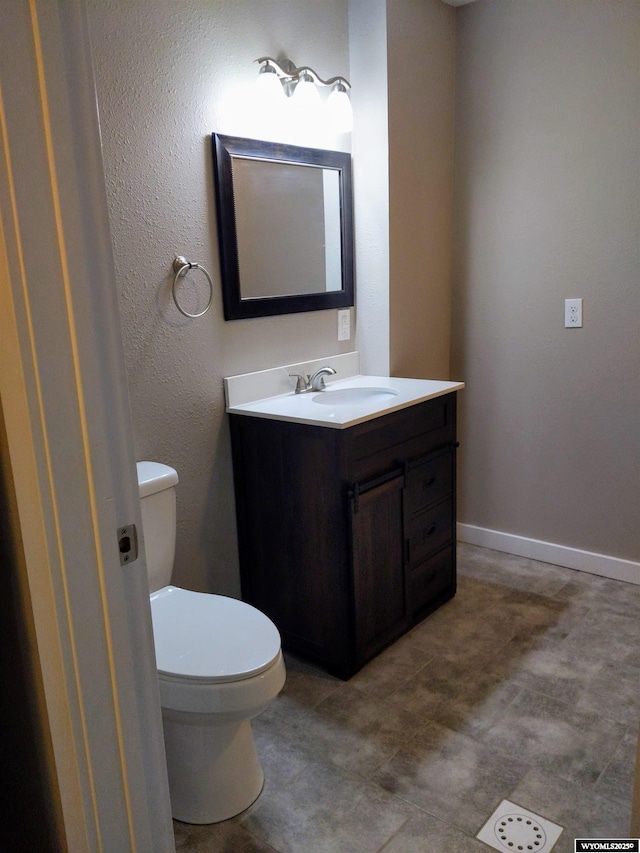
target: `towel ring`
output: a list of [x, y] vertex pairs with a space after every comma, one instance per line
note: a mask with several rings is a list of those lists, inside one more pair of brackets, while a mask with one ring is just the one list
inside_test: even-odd
[[[172, 287], [172, 294], [173, 300], [180, 313], [189, 318], [197, 318], [203, 316], [209, 309], [212, 303], [213, 297], [213, 285], [212, 280], [207, 270], [201, 264], [188, 262], [183, 256], [176, 256], [173, 262], [173, 268], [175, 275]], [[178, 301], [176, 293], [176, 286], [179, 279], [185, 276], [190, 269], [199, 270], [204, 274], [208, 282], [210, 294], [208, 302], [205, 308], [199, 313], [190, 313], [183, 309]]]

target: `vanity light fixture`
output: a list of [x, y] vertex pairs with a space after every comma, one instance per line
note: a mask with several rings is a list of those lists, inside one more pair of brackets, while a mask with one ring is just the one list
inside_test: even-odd
[[270, 57], [262, 57], [256, 60], [260, 65], [258, 84], [272, 99], [292, 98], [292, 103], [307, 111], [311, 108], [318, 109], [320, 104], [319, 89], [323, 87], [331, 87], [326, 106], [327, 115], [334, 130], [342, 133], [351, 131], [353, 122], [352, 108], [349, 96], [350, 84], [346, 78], [338, 76], [324, 80], [311, 68], [307, 66], [296, 67], [289, 59], [276, 60]]

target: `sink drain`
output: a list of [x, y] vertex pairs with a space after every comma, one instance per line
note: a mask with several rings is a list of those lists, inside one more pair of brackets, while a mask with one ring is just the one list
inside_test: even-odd
[[529, 851], [541, 851], [546, 844], [546, 835], [539, 823], [521, 814], [514, 813], [503, 816], [495, 822], [494, 829], [496, 837], [506, 850]]

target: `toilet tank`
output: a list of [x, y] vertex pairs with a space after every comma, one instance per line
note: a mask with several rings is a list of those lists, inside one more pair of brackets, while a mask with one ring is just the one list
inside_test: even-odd
[[137, 471], [146, 557], [149, 592], [153, 592], [169, 584], [171, 580], [175, 551], [176, 523], [176, 506], [175, 487], [178, 482], [178, 474], [174, 469], [161, 463], [146, 461], [137, 462]]

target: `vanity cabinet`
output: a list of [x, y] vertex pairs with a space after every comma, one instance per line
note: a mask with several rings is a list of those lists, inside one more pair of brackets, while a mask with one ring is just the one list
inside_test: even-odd
[[456, 593], [455, 559], [455, 486], [456, 396], [455, 391], [343, 429], [230, 414], [242, 590], [242, 598], [267, 614], [280, 630], [284, 648], [317, 662], [341, 678], [349, 678], [376, 654]]

